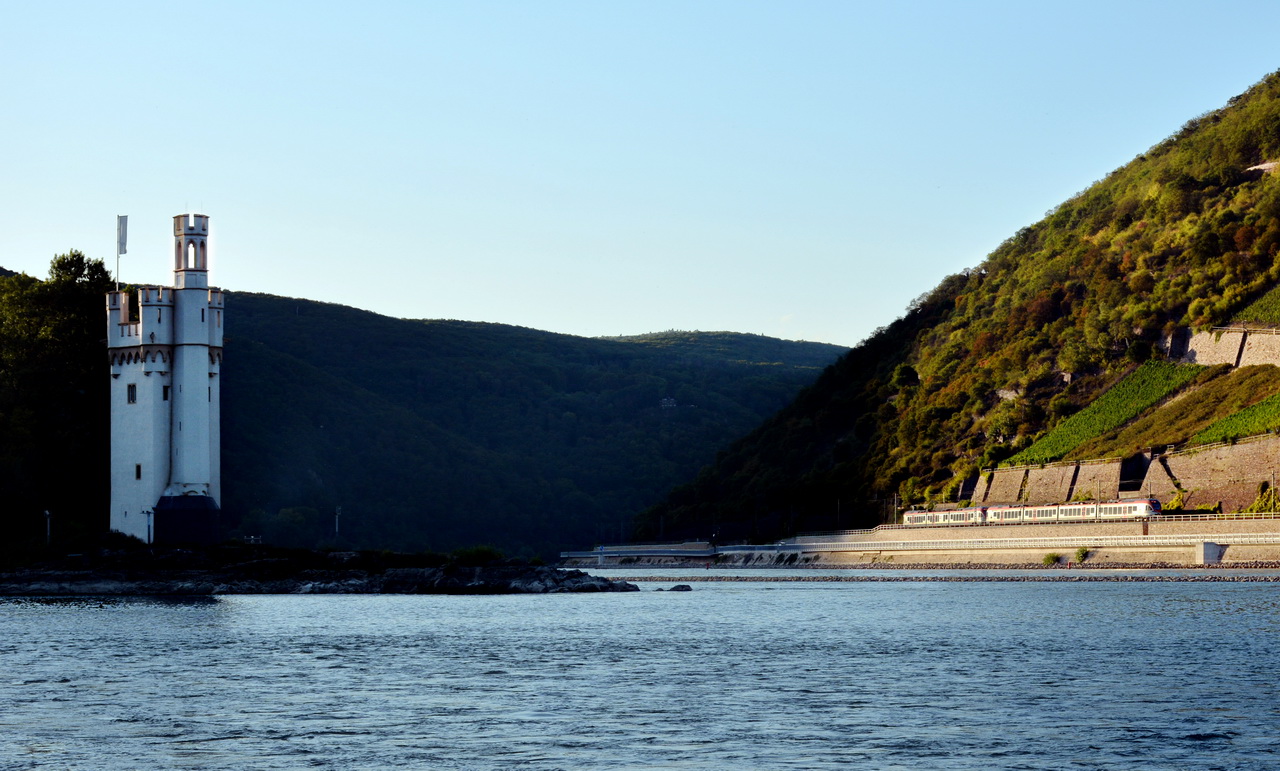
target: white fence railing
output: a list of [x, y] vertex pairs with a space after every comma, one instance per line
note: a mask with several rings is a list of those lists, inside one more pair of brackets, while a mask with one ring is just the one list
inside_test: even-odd
[[[1189, 514], [1161, 514], [1148, 520], [1152, 524], [1164, 522], [1215, 521], [1260, 520], [1280, 519], [1280, 512], [1263, 512], [1259, 513]], [[856, 530], [823, 531], [800, 534], [780, 542], [800, 544], [812, 543], [838, 536], [869, 535], [890, 530], [909, 529], [920, 529], [919, 526], [896, 524], [883, 524], [870, 529]], [[1063, 521], [988, 523], [979, 526], [972, 523], [962, 523], [927, 526], [933, 528], [1047, 526], [1070, 524], [1095, 524], [1091, 521], [1067, 520]], [[1141, 520], [1102, 520], [1106, 524], [1134, 524]], [[1030, 507], [1031, 504], [1010, 504]]]
[[[1214, 533], [1171, 536], [1130, 536], [1015, 538], [970, 539], [962, 540], [945, 539], [910, 541], [833, 541], [799, 544], [776, 544], [776, 550], [806, 552], [856, 552], [879, 551], [1028, 549], [1069, 549], [1081, 547], [1145, 547], [1192, 546], [1205, 542], [1223, 543], [1233, 545], [1267, 545], [1280, 544], [1280, 534], [1244, 535]], [[722, 553], [731, 553], [733, 548], [718, 550]]]
[[765, 553], [862, 552], [952, 550], [1064, 549], [1114, 547], [1191, 547], [1206, 542], [1230, 545], [1280, 545], [1280, 534], [1243, 534], [1210, 533], [1169, 536], [1122, 536], [965, 539], [945, 539], [910, 541], [866, 541], [834, 540], [801, 543], [781, 542], [773, 544], [711, 547], [700, 549], [642, 548], [633, 545], [623, 549], [603, 547], [590, 551], [569, 551], [560, 553], [562, 558], [652, 557], [676, 556], [683, 557], [711, 557], [717, 554]]

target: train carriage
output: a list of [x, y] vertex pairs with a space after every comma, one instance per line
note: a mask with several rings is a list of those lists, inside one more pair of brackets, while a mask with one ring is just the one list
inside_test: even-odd
[[985, 507], [971, 507], [962, 509], [933, 511], [913, 510], [903, 514], [903, 523], [910, 526], [945, 526], [978, 525], [985, 523]]
[[913, 527], [1001, 524], [1142, 520], [1162, 513], [1159, 500], [1149, 498], [1121, 501], [1090, 502], [1032, 505], [1008, 505], [937, 511], [911, 510], [903, 515], [903, 524]]

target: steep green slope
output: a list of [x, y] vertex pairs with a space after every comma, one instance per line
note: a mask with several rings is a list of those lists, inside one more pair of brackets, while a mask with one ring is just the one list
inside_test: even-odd
[[1233, 370], [1224, 364], [1209, 368], [1189, 386], [1159, 409], [1151, 410], [1120, 430], [1106, 433], [1078, 446], [1064, 457], [1069, 460], [1115, 457], [1125, 457], [1148, 450], [1154, 446], [1187, 443], [1210, 426], [1275, 393], [1280, 392], [1280, 368], [1269, 365], [1248, 366]]
[[1260, 434], [1280, 428], [1280, 394], [1273, 394], [1232, 415], [1223, 418], [1196, 435], [1192, 441], [1198, 443], [1211, 443]]
[[1166, 362], [1148, 361], [1103, 393], [1079, 412], [1069, 416], [1029, 447], [1008, 459], [1004, 465], [1040, 464], [1056, 461], [1083, 443], [1126, 424], [1198, 376], [1206, 368], [1191, 364], [1177, 365]]
[[1247, 306], [1236, 315], [1235, 322], [1245, 324], [1280, 326], [1280, 286], [1277, 286]]
[[762, 539], [800, 530], [877, 523], [895, 498], [911, 503], [955, 497], [966, 479], [1032, 445], [1045, 432], [1089, 403], [1126, 369], [1159, 353], [1163, 338], [1181, 325], [1202, 328], [1227, 321], [1280, 280], [1280, 176], [1249, 168], [1280, 157], [1280, 75], [1272, 75], [1222, 109], [1189, 121], [1181, 130], [1002, 243], [975, 269], [947, 278], [898, 323], [872, 336], [786, 410], [728, 450], [718, 463], [643, 517], [637, 535], [719, 533]]

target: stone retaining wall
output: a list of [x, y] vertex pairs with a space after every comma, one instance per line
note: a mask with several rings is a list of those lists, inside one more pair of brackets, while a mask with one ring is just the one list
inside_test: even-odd
[[1085, 497], [1101, 500], [1116, 500], [1119, 496], [1119, 487], [1121, 476], [1121, 465], [1119, 461], [1103, 463], [1084, 463], [1080, 465], [1072, 493], [1073, 498]]
[[1244, 333], [1237, 331], [1209, 331], [1196, 333], [1189, 342], [1187, 351], [1183, 359], [1184, 362], [1206, 365], [1228, 364], [1234, 366], [1238, 361]]
[[1263, 364], [1280, 365], [1280, 335], [1267, 332], [1249, 332], [1245, 344], [1244, 349], [1240, 362], [1240, 366], [1257, 365]]
[[1019, 468], [1017, 469], [995, 469], [990, 484], [983, 502], [987, 504], [1006, 503], [1018, 502], [1023, 480], [1026, 474], [1026, 469]]
[[1061, 465], [1029, 469], [1025, 501], [1031, 504], [1048, 504], [1069, 501], [1076, 472], [1076, 465]]
[[1165, 456], [1151, 464], [1144, 479], [1143, 490], [1166, 502], [1177, 494], [1176, 481], [1186, 493], [1184, 502], [1187, 507], [1212, 507], [1221, 502], [1224, 512], [1241, 511], [1255, 500], [1262, 482], [1274, 485], [1276, 469], [1280, 466], [1280, 437], [1269, 436], [1260, 439]]
[[1177, 495], [1177, 488], [1173, 479], [1169, 474], [1162, 459], [1156, 458], [1148, 467], [1142, 483], [1142, 492], [1156, 498], [1166, 503]]
[[[1159, 535], [1220, 535], [1227, 542], [1232, 534], [1280, 534], [1280, 519], [1165, 521], [1155, 518], [1145, 524], [1141, 522], [1081, 523], [1042, 525], [981, 526], [883, 530], [858, 540], [896, 542], [919, 540], [971, 540], [1022, 538], [1052, 538], [1073, 539], [1079, 546], [1091, 549], [1085, 565], [1160, 563], [1195, 564], [1195, 555], [1193, 546], [1112, 546], [1091, 548], [1090, 539], [1104, 536]], [[1063, 560], [1074, 559], [1074, 549], [990, 549], [974, 548], [954, 551], [905, 548], [875, 552], [833, 552], [821, 554], [817, 561], [823, 564], [864, 564], [874, 562], [953, 564], [1017, 564], [1038, 563], [1050, 552], [1061, 553]], [[1229, 545], [1221, 557], [1222, 563], [1264, 561], [1280, 561], [1280, 545]]]
[[[1121, 476], [1121, 461], [1055, 465], [1038, 468], [996, 469], [983, 497], [976, 500], [985, 505], [1025, 503], [1032, 504], [1062, 503], [1081, 498], [1112, 500], [1118, 499]], [[1026, 477], [1025, 492], [1023, 482]]]
[[1219, 534], [1225, 537], [1232, 535], [1265, 534], [1272, 534], [1280, 532], [1280, 519], [1268, 519], [1165, 521], [1158, 519], [1152, 519], [1149, 526], [1149, 535], [1158, 536], [1173, 536], [1195, 534]]

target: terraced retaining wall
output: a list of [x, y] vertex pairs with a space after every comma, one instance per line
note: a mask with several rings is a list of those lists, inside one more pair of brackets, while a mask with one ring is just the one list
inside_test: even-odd
[[1078, 499], [1114, 500], [1118, 498], [1121, 478], [1121, 460], [1107, 460], [1107, 461], [1054, 464], [1043, 467], [996, 469], [992, 474], [984, 495], [978, 500], [985, 505], [1025, 503], [1034, 504], [1060, 503]]
[[1018, 500], [1027, 471], [1024, 467], [1014, 469], [997, 469], [992, 473], [990, 482], [983, 502], [989, 504], [1016, 502]]
[[1028, 472], [1025, 501], [1032, 504], [1048, 504], [1069, 501], [1077, 472], [1077, 466], [1073, 465], [1055, 465], [1042, 468], [1032, 468]]
[[1247, 334], [1240, 360], [1240, 366], [1264, 364], [1280, 365], [1280, 334], [1276, 334], [1274, 330], [1258, 331], [1250, 330]]
[[1121, 478], [1121, 461], [1090, 463], [1080, 463], [1072, 494], [1073, 499], [1081, 497], [1092, 498], [1103, 500], [1116, 500], [1119, 496], [1119, 486]]
[[1183, 358], [1184, 362], [1209, 366], [1221, 364], [1237, 365], [1240, 360], [1241, 349], [1245, 340], [1245, 333], [1241, 331], [1218, 331], [1199, 332], [1193, 335], [1188, 343], [1187, 350]]
[[1274, 486], [1277, 469], [1280, 465], [1280, 437], [1269, 435], [1264, 437], [1159, 456], [1149, 467], [1142, 488], [1166, 502], [1176, 496], [1179, 486], [1184, 492], [1184, 505], [1188, 507], [1212, 507], [1221, 503], [1224, 512], [1239, 511], [1247, 507], [1256, 499], [1262, 481]]

